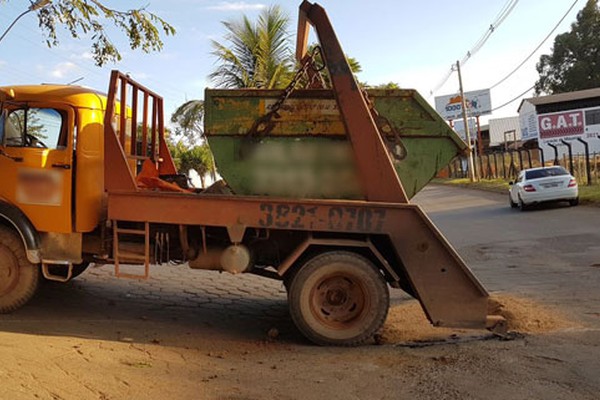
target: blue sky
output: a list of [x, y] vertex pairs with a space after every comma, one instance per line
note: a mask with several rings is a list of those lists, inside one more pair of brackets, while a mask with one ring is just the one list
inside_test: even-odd
[[[62, 30], [60, 47], [48, 49], [33, 14], [25, 15], [0, 44], [0, 86], [28, 83], [67, 83], [83, 77], [79, 84], [106, 91], [110, 69], [116, 69], [130, 73], [133, 77], [164, 96], [167, 116], [186, 99], [202, 98], [204, 88], [211, 85], [207, 77], [214, 68], [215, 59], [210, 55], [210, 39], [222, 39], [224, 31], [221, 21], [240, 18], [243, 13], [253, 18], [264, 8], [272, 4], [280, 4], [291, 18], [290, 34], [294, 34], [299, 1], [265, 2], [261, 1], [157, 0], [127, 1], [106, 0], [105, 4], [116, 8], [145, 6], [177, 27], [177, 35], [166, 38], [162, 53], [147, 54], [127, 49], [126, 42], [115, 33], [110, 34], [120, 46], [123, 57], [121, 62], [101, 68], [96, 67], [90, 57], [88, 39], [75, 40]], [[373, 0], [369, 2], [354, 0], [322, 0], [346, 53], [354, 57], [361, 63], [363, 70], [358, 76], [361, 81], [376, 84], [394, 81], [406, 88], [415, 88], [432, 104], [434, 99], [429, 93], [455, 61], [462, 58], [489, 27], [508, 0], [462, 0], [451, 2], [436, 0], [407, 1]], [[497, 82], [523, 60], [550, 31], [575, 0], [520, 0], [510, 15], [492, 35], [483, 48], [463, 66], [463, 78], [466, 90], [484, 89]], [[498, 106], [513, 98], [533, 85], [537, 77], [535, 66], [540, 54], [549, 53], [554, 35], [528, 63], [507, 81], [492, 91], [492, 106]], [[30, 4], [25, 0], [0, 0], [0, 33]], [[566, 32], [586, 1], [580, 0], [555, 33]], [[455, 73], [435, 95], [451, 94], [459, 88]], [[516, 115], [519, 100], [496, 112], [491, 118]]]

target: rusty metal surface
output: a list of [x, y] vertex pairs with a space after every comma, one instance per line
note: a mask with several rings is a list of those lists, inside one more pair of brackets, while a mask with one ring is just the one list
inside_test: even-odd
[[314, 27], [322, 47], [322, 56], [329, 72], [336, 99], [352, 144], [362, 185], [364, 189], [366, 199], [372, 201], [396, 202], [407, 203], [408, 198], [396, 173], [382, 137], [377, 128], [363, 94], [351, 70], [345, 55], [325, 11], [321, 6], [304, 1], [300, 7], [300, 17], [298, 29], [298, 38], [300, 44], [299, 60], [304, 57], [309, 23]]
[[373, 244], [370, 240], [326, 239], [317, 239], [310, 235], [309, 237], [298, 246], [277, 268], [277, 272], [280, 276], [284, 276], [289, 269], [310, 246], [338, 247], [355, 248], [365, 248], [369, 249], [382, 265], [385, 270], [395, 281], [399, 281], [400, 278], [387, 261]]
[[[119, 278], [136, 279], [141, 279], [146, 280], [149, 278], [150, 266], [150, 223], [145, 221], [143, 230], [118, 228], [118, 221], [114, 220], [112, 221], [113, 229], [113, 252], [114, 258], [115, 276]], [[139, 235], [144, 237], [143, 254], [130, 253], [124, 254], [121, 250], [120, 245], [119, 234]], [[122, 272], [121, 265], [123, 258], [136, 264], [137, 264], [141, 261], [144, 267], [143, 274], [134, 274]]]
[[68, 233], [46, 232], [40, 233], [41, 243], [41, 251], [43, 262], [48, 262], [48, 260], [59, 261], [78, 264], [82, 262], [82, 233]]
[[113, 71], [110, 81], [107, 105], [105, 114], [104, 127], [104, 182], [105, 190], [109, 192], [116, 190], [134, 191], [137, 190], [133, 174], [128, 165], [124, 149], [113, 123], [116, 108], [115, 99], [117, 95], [120, 77], [119, 72]]
[[452, 247], [417, 205], [407, 204], [354, 201], [272, 199], [235, 196], [205, 196], [154, 192], [150, 193], [114, 193], [109, 196], [108, 212], [110, 219], [162, 223], [228, 227], [242, 224], [249, 228], [261, 228], [324, 232], [346, 232], [385, 235], [389, 237], [401, 261], [410, 285], [432, 323], [440, 326], [485, 327], [487, 311], [487, 293]]
[[[163, 99], [155, 93], [118, 71], [112, 71], [107, 100], [107, 105], [104, 122], [105, 132], [104, 136], [105, 156], [104, 164], [105, 186], [106, 191], [134, 191], [138, 189], [135, 179], [138, 162], [150, 159], [157, 167], [159, 174], [175, 174], [177, 171], [167, 146], [164, 136], [164, 122]], [[140, 95], [142, 104], [140, 108]]]

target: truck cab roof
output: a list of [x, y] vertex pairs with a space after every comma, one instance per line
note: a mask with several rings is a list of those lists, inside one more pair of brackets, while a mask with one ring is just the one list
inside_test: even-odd
[[92, 89], [79, 86], [67, 85], [41, 84], [43, 85], [24, 85], [6, 86], [0, 87], [0, 101], [15, 101], [20, 102], [41, 101], [66, 103], [78, 107], [102, 110], [105, 110], [107, 95]]

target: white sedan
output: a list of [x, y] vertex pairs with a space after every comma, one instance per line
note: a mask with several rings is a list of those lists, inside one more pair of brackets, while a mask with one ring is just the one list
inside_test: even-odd
[[575, 206], [579, 203], [578, 190], [578, 186], [575, 178], [565, 169], [559, 166], [554, 166], [550, 167], [546, 167], [527, 169], [520, 172], [516, 181], [510, 182], [509, 199], [510, 205], [514, 208], [518, 207], [523, 211], [529, 206], [545, 202], [553, 202], [568, 201], [571, 206]]

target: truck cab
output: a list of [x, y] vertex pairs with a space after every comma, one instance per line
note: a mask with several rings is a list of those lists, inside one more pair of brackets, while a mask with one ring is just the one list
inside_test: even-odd
[[57, 280], [66, 275], [66, 269], [58, 266], [83, 268], [84, 262], [82, 255], [83, 235], [96, 230], [102, 217], [102, 201], [104, 195], [103, 176], [103, 121], [106, 104], [106, 96], [92, 90], [74, 86], [43, 85], [0, 87], [1, 112], [0, 117], [0, 212], [0, 226], [20, 238], [23, 243], [27, 262], [43, 265], [42, 272], [55, 271]]

